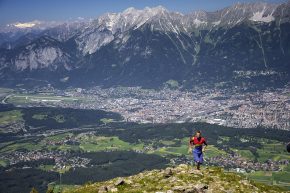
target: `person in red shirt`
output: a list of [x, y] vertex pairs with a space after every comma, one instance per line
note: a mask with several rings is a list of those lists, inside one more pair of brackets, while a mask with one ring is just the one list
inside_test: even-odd
[[[191, 137], [190, 138], [189, 144], [189, 148], [192, 148], [192, 152], [194, 160], [196, 164], [198, 170], [200, 170], [200, 166], [203, 162], [203, 152], [204, 152], [207, 145], [205, 138], [201, 136], [201, 131], [197, 130], [199, 131], [196, 131], [195, 136]], [[194, 147], [194, 148], [191, 147], [195, 146]]]

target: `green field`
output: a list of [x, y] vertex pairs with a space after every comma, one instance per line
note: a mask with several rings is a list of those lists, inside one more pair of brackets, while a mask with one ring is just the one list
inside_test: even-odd
[[40, 120], [44, 120], [50, 118], [54, 119], [55, 120], [59, 123], [62, 123], [66, 121], [63, 115], [59, 114], [61, 115], [58, 115], [50, 117], [46, 114], [34, 114], [32, 117], [32, 118]]
[[[6, 152], [6, 153], [15, 151], [21, 149], [25, 149], [31, 151], [36, 150], [49, 149], [47, 150], [58, 149], [63, 149], [65, 148], [64, 145], [57, 145], [59, 146], [53, 145], [47, 145], [45, 142], [49, 140], [56, 142], [61, 140], [65, 138], [66, 136], [73, 135], [70, 133], [65, 133], [61, 134], [49, 136], [38, 142], [32, 142], [34, 141], [28, 142], [17, 141], [14, 143], [10, 143], [12, 142], [6, 143], [2, 143], [0, 144], [1, 150], [0, 148], [0, 153]], [[72, 149], [76, 148], [74, 146], [70, 146], [68, 145], [67, 149]]]
[[14, 91], [12, 90], [14, 89], [0, 87], [0, 93], [5, 93]]
[[84, 151], [91, 152], [101, 151], [108, 150], [127, 150], [132, 149], [132, 145], [130, 145], [130, 143], [125, 142], [121, 140], [117, 137], [112, 137], [96, 136], [92, 135], [94, 136], [89, 136], [81, 137], [81, 141], [80, 148], [84, 150]]
[[81, 98], [75, 97], [60, 96], [52, 95], [34, 94], [15, 94], [11, 96], [5, 101], [8, 103], [19, 104], [24, 103], [24, 104], [28, 103], [43, 102], [59, 102], [63, 101], [68, 102], [81, 100]]
[[80, 185], [75, 185], [63, 184], [59, 185], [61, 184], [50, 184], [52, 185], [48, 185], [48, 187], [53, 189], [53, 193], [58, 193], [65, 189], [66, 190], [72, 190], [79, 186]]
[[10, 110], [12, 111], [8, 111], [0, 112], [0, 125], [5, 125], [15, 121], [22, 120], [22, 114], [20, 110]]
[[52, 171], [54, 166], [55, 165], [40, 165], [38, 168], [45, 171]]
[[271, 140], [262, 138], [255, 138], [255, 140], [256, 142], [261, 144], [262, 146], [261, 148], [257, 148], [257, 155], [254, 155], [251, 151], [247, 149], [243, 149], [231, 148], [230, 149], [241, 155], [241, 156], [250, 160], [255, 160], [255, 159], [260, 162], [264, 162], [269, 159], [276, 161], [286, 159], [290, 160], [290, 155], [286, 153], [285, 144], [275, 140]]
[[281, 142], [276, 142], [272, 141], [271, 143], [264, 143], [262, 149], [258, 149], [258, 155], [259, 153], [258, 161], [262, 161], [261, 162], [268, 160], [266, 159], [271, 159], [276, 161], [278, 160], [285, 159], [289, 159], [290, 161], [290, 155], [288, 154], [286, 154], [285, 145], [280, 143]]
[[[264, 162], [269, 159], [274, 161], [285, 160], [290, 160], [290, 154], [287, 153], [285, 149], [285, 144], [279, 141], [262, 138], [256, 138], [251, 139], [262, 145], [262, 147], [256, 149], [257, 154], [253, 154], [249, 149], [229, 148], [243, 157], [250, 160], [256, 160], [260, 162]], [[290, 165], [289, 165], [282, 170], [284, 171], [274, 171], [276, 172], [268, 171], [257, 171], [250, 173], [246, 174], [248, 178], [254, 180], [254, 181], [271, 185], [277, 185], [285, 188], [290, 190]], [[220, 136], [218, 143], [222, 143], [226, 142], [230, 140], [230, 138], [225, 136]], [[240, 139], [246, 141], [248, 137], [244, 137]]]
[[15, 151], [21, 149], [25, 149], [31, 151], [35, 150], [39, 150], [43, 149], [43, 147], [38, 145], [37, 143], [29, 142], [23, 142], [19, 143], [14, 143], [10, 145], [3, 147], [5, 148], [0, 149], [0, 153], [6, 152], [6, 153]]
[[249, 160], [254, 160], [255, 158], [255, 157], [250, 150], [239, 149], [231, 148], [230, 147], [231, 150], [237, 153], [242, 157], [247, 158]]
[[5, 160], [0, 160], [0, 166], [6, 167], [5, 166], [7, 165], [7, 161]]
[[114, 119], [103, 118], [99, 120], [105, 124], [110, 123], [114, 121]]
[[[0, 149], [0, 153], [6, 152], [6, 153], [15, 151], [21, 149], [26, 149], [31, 151], [44, 149], [51, 150], [65, 150], [63, 151], [71, 150], [75, 151], [80, 150], [87, 152], [95, 152], [109, 150], [141, 150], [145, 147], [143, 143], [133, 144], [128, 143], [121, 140], [115, 136], [110, 137], [100, 136], [90, 135], [92, 136], [84, 135], [80, 134], [75, 136], [80, 141], [80, 145], [73, 145], [63, 144], [63, 141], [68, 137], [74, 136], [72, 133], [66, 132], [68, 133], [64, 133], [45, 137], [45, 138], [38, 142], [27, 142], [5, 143], [1, 144], [3, 148]], [[54, 143], [49, 145], [48, 142]]]
[[264, 183], [270, 185], [277, 185], [285, 188], [289, 190], [290, 190], [290, 170], [288, 171], [281, 171], [277, 172], [265, 171], [257, 171], [252, 173], [246, 174], [248, 177], [248, 178], [258, 182]]
[[156, 150], [149, 151], [148, 153], [154, 153], [162, 155], [164, 154], [181, 155], [183, 154], [186, 155], [188, 150], [188, 138], [184, 138], [182, 139], [181, 140], [181, 145], [176, 147], [172, 145], [174, 145], [176, 143], [173, 141], [164, 140], [158, 141], [162, 144], [166, 146], [164, 147], [162, 147]]

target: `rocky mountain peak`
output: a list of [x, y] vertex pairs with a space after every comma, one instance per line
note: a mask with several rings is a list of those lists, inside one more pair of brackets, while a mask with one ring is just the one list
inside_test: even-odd
[[246, 193], [249, 192], [281, 192], [280, 188], [273, 186], [269, 186], [262, 184], [256, 184], [237, 174], [225, 171], [221, 168], [215, 167], [206, 167], [201, 170], [197, 170], [191, 166], [183, 164], [173, 167], [168, 167], [164, 169], [157, 169], [149, 171], [144, 171], [138, 174], [126, 177], [119, 177], [106, 181], [93, 183], [71, 189], [64, 190], [64, 193], [82, 193], [89, 192], [94, 193], [117, 192], [136, 192], [173, 193], [177, 192], [196, 193], [242, 192]]
[[[290, 9], [289, 2], [280, 4], [258, 3], [239, 3], [214, 12], [196, 11], [186, 14], [172, 12], [161, 6], [139, 9], [131, 7], [119, 13], [107, 13], [93, 20], [60, 25], [36, 34], [17, 35], [12, 38], [9, 34], [0, 34], [0, 69], [5, 69], [5, 76], [13, 77], [13, 74], [28, 68], [35, 70], [53, 67], [64, 67], [65, 71], [72, 74], [71, 80], [82, 76], [102, 84], [121, 84], [128, 85], [135, 81], [140, 85], [162, 86], [167, 80], [174, 80], [181, 83], [188, 84], [184, 87], [210, 80], [206, 77], [212, 77], [212, 81], [229, 82], [231, 85], [233, 81], [247, 85], [256, 84], [255, 80], [261, 80], [263, 86], [266, 78], [274, 84], [285, 85], [289, 78], [289, 70], [288, 66], [289, 56], [289, 43]], [[259, 78], [253, 78], [254, 83], [236, 76], [236, 72], [242, 72], [254, 74], [259, 74]], [[264, 70], [276, 76], [262, 76]], [[49, 54], [52, 60], [47, 58], [42, 54]], [[25, 76], [32, 76], [28, 72]], [[45, 35], [51, 39], [43, 38]], [[67, 69], [75, 69], [69, 72]], [[74, 80], [78, 83], [83, 81]], [[62, 68], [52, 68], [57, 70]], [[39, 46], [30, 46], [34, 44]]]

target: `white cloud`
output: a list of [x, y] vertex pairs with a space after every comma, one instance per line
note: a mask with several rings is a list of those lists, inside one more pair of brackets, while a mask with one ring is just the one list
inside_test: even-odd
[[41, 22], [36, 20], [36, 21], [22, 23], [18, 22], [19, 23], [14, 23], [13, 25], [18, 28], [30, 28], [36, 26], [34, 25], [38, 25], [42, 23]]

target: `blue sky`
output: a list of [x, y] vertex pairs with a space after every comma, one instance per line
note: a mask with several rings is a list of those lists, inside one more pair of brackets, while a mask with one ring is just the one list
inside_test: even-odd
[[[95, 18], [104, 13], [109, 12], [119, 12], [129, 7], [134, 7], [140, 9], [142, 9], [147, 6], [151, 7], [161, 5], [171, 11], [176, 11], [186, 13], [195, 10], [200, 10], [213, 11], [240, 2], [257, 2], [257, 0], [181, 0], [0, 0], [0, 24], [4, 24], [16, 22], [26, 22], [36, 20], [52, 20], [59, 21], [78, 18], [78, 17], [91, 18]], [[287, 0], [264, 0], [264, 2], [279, 3], [284, 2]]]

